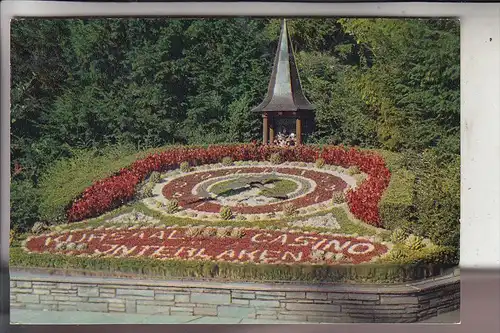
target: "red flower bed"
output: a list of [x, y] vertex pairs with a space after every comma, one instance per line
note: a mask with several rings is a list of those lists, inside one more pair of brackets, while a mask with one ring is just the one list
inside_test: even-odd
[[355, 149], [346, 149], [342, 147], [326, 147], [322, 149], [306, 145], [288, 148], [247, 144], [245, 145], [211, 146], [207, 148], [172, 148], [160, 153], [156, 153], [135, 162], [129, 167], [121, 170], [115, 175], [97, 182], [85, 190], [83, 194], [74, 201], [68, 210], [67, 215], [69, 221], [77, 221], [98, 216], [117, 207], [126, 202], [132, 200], [136, 186], [153, 171], [164, 171], [177, 168], [182, 161], [189, 161], [191, 165], [199, 165], [220, 162], [224, 156], [230, 156], [234, 160], [246, 161], [250, 160], [259, 161], [268, 160], [271, 154], [279, 152], [285, 161], [295, 161], [314, 162], [318, 157], [322, 157], [327, 164], [337, 165], [348, 167], [355, 165], [370, 176], [357, 189], [348, 193], [347, 200], [352, 213], [358, 218], [368, 223], [379, 226], [380, 220], [378, 209], [378, 204], [382, 195], [390, 180], [390, 173], [381, 157], [373, 153], [365, 152]]
[[[340, 235], [322, 235], [311, 233], [297, 233], [263, 230], [245, 229], [241, 238], [190, 237], [186, 235], [187, 228], [151, 228], [146, 229], [104, 230], [75, 230], [71, 232], [62, 232], [56, 235], [40, 235], [27, 240], [25, 246], [28, 251], [35, 252], [62, 253], [69, 255], [106, 255], [112, 257], [148, 257], [158, 259], [169, 259], [225, 261], [238, 262], [273, 263], [302, 263], [315, 261], [313, 251], [318, 250], [338, 254], [343, 254], [341, 258], [327, 258], [325, 263], [352, 263], [356, 264], [368, 261], [387, 252], [388, 248], [384, 245], [364, 239]], [[78, 248], [78, 244], [87, 244], [86, 249], [60, 249], [59, 244], [72, 242]]]
[[[202, 201], [203, 198], [192, 194], [192, 188], [202, 181], [211, 178], [235, 174], [254, 173], [267, 173], [273, 170], [279, 173], [305, 177], [314, 181], [318, 186], [311, 192], [298, 198], [286, 201], [286, 203], [293, 203], [295, 207], [300, 208], [323, 202], [331, 199], [334, 191], [343, 191], [348, 185], [340, 178], [327, 173], [310, 170], [283, 167], [279, 168], [259, 167], [249, 167], [247, 168], [234, 168], [195, 173], [174, 179], [164, 186], [162, 192], [167, 199], [175, 198], [183, 208], [214, 213], [219, 212], [222, 206], [216, 202], [212, 201]], [[283, 202], [279, 202], [256, 206], [239, 206], [231, 207], [232, 212], [243, 214], [252, 214], [278, 212], [283, 210]]]
[[327, 164], [339, 165], [346, 168], [352, 166], [358, 166], [361, 171], [369, 175], [368, 179], [362, 183], [359, 187], [354, 190], [349, 190], [347, 197], [347, 203], [353, 215], [363, 221], [376, 226], [381, 226], [381, 222], [379, 212], [378, 205], [382, 196], [390, 181], [390, 170], [385, 166], [385, 162], [382, 157], [373, 153], [365, 152], [352, 148], [348, 150], [342, 147], [332, 147], [323, 151], [321, 156]]

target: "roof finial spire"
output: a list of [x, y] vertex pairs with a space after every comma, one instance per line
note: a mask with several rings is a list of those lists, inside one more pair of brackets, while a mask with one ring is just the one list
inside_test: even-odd
[[311, 110], [314, 108], [303, 94], [299, 75], [297, 70], [290, 37], [287, 28], [286, 19], [284, 17], [281, 23], [281, 30], [272, 73], [267, 95], [263, 102], [252, 110], [257, 112], [278, 111], [288, 111]]

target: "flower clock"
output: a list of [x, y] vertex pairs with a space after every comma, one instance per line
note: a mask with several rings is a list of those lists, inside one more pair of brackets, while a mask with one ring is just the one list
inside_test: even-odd
[[24, 248], [27, 252], [95, 258], [148, 258], [152, 260], [169, 260], [292, 265], [297, 264], [322, 265], [357, 264], [375, 261], [390, 254], [394, 243], [383, 241], [390, 238], [382, 227], [378, 206], [383, 193], [388, 186], [391, 175], [382, 158], [375, 153], [341, 147], [327, 147], [303, 146], [284, 148], [251, 145], [170, 148], [137, 161], [109, 177], [96, 182], [75, 199], [67, 211], [68, 224], [44, 233], [33, 234], [24, 241]]

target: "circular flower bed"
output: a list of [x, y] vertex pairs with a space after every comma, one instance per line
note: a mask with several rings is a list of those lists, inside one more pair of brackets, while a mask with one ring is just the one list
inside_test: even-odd
[[97, 182], [85, 190], [69, 207], [67, 215], [69, 221], [77, 221], [98, 216], [132, 200], [136, 193], [137, 185], [148, 177], [153, 171], [164, 172], [170, 170], [177, 169], [182, 162], [188, 162], [191, 166], [218, 163], [225, 157], [229, 157], [234, 161], [266, 161], [274, 154], [279, 154], [282, 161], [314, 163], [318, 158], [322, 158], [326, 164], [347, 168], [354, 166], [369, 176], [360, 186], [347, 192], [347, 203], [352, 214], [365, 222], [380, 227], [380, 219], [378, 205], [383, 193], [390, 181], [390, 173], [386, 166], [382, 157], [374, 153], [355, 149], [347, 149], [343, 147], [326, 147], [300, 146], [289, 148], [249, 145], [220, 146], [181, 148], [171, 148], [160, 153], [156, 153], [135, 162], [130, 167], [120, 170], [117, 174]]
[[357, 263], [369, 262], [387, 253], [389, 244], [377, 242], [370, 238], [327, 233], [312, 233], [293, 231], [277, 231], [241, 228], [173, 227], [148, 227], [80, 229], [33, 236], [27, 239], [24, 245], [27, 252], [57, 253], [76, 256], [137, 257], [147, 257], [163, 260], [171, 259], [225, 261], [240, 263], [246, 262], [275, 264], [314, 263], [328, 264]]
[[162, 193], [168, 199], [175, 198], [183, 208], [201, 212], [216, 213], [220, 211], [222, 205], [210, 197], [207, 191], [199, 191], [201, 186], [197, 184], [208, 179], [237, 174], [243, 175], [250, 174], [259, 174], [270, 176], [275, 174], [284, 175], [299, 176], [312, 181], [312, 186], [308, 187], [306, 192], [291, 199], [287, 199], [274, 203], [267, 203], [260, 205], [235, 206], [232, 212], [243, 214], [258, 214], [276, 212], [282, 211], [285, 203], [293, 204], [297, 208], [305, 207], [331, 200], [334, 191], [343, 191], [347, 186], [346, 182], [339, 178], [329, 173], [290, 167], [281, 167], [273, 169], [275, 173], [271, 174], [271, 168], [267, 167], [243, 167], [239, 168], [231, 168], [200, 172], [184, 175], [170, 180], [163, 188]]

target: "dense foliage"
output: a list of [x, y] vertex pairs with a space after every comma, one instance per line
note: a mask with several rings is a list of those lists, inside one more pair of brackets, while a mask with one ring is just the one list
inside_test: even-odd
[[[12, 22], [12, 120], [11, 124], [12, 188], [12, 224], [20, 228], [27, 228], [37, 220], [61, 214], [47, 211], [43, 203], [52, 200], [54, 175], [60, 174], [74, 162], [55, 162], [84, 149], [98, 150], [111, 145], [131, 145], [135, 151], [172, 144], [202, 144], [232, 142], [248, 142], [261, 137], [261, 121], [248, 110], [260, 102], [266, 90], [278, 36], [279, 20], [235, 18], [231, 19], [178, 20], [158, 19], [129, 19], [55, 20], [23, 19]], [[376, 148], [405, 153], [406, 165], [415, 176], [407, 226], [414, 231], [438, 239], [447, 244], [458, 245], [459, 219], [459, 119], [459, 23], [451, 20], [343, 19], [290, 19], [289, 25], [305, 92], [316, 106], [317, 132], [310, 140], [314, 142]], [[93, 182], [95, 176], [106, 176], [124, 166], [118, 163], [88, 172], [84, 182]], [[76, 194], [69, 188], [64, 197], [70, 203]]]

